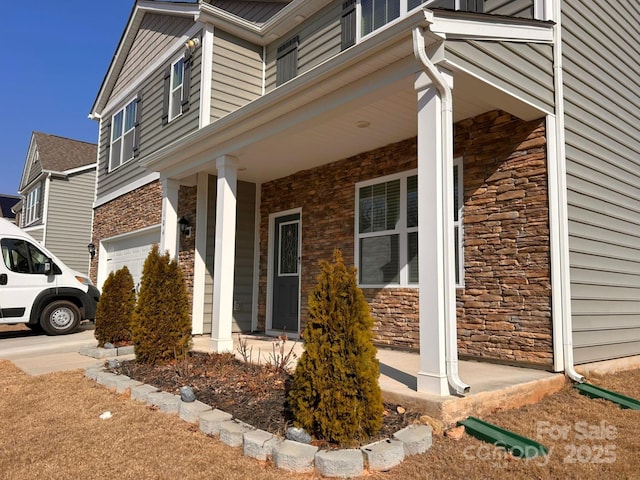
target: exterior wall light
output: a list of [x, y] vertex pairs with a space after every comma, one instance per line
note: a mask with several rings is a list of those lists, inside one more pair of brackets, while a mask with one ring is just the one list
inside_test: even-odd
[[91, 243], [87, 245], [87, 248], [91, 258], [92, 260], [95, 256], [96, 254], [96, 248], [94, 244], [92, 243]]
[[188, 237], [191, 235], [191, 228], [190, 223], [188, 218], [183, 216], [178, 221], [179, 226], [180, 230], [181, 233]]

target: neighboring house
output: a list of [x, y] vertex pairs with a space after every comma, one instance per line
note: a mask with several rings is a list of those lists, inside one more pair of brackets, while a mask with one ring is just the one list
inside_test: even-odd
[[90, 113], [101, 123], [93, 241], [100, 248], [91, 268], [100, 285], [110, 271], [127, 264], [138, 283], [144, 259], [154, 241], [178, 258], [185, 271], [193, 298], [193, 332], [210, 334], [215, 350], [232, 349], [232, 331], [298, 334], [305, 325], [308, 299], [322, 260], [331, 260], [333, 249], [340, 248], [347, 263], [357, 266], [361, 285], [373, 313], [377, 343], [420, 350], [419, 390], [441, 395], [466, 389], [474, 380], [457, 378], [458, 356], [563, 371], [576, 380], [573, 364], [640, 354], [640, 101], [637, 74], [640, 69], [638, 7], [631, 2], [566, 0], [458, 1], [378, 0], [209, 1], [182, 3], [138, 0]]
[[0, 194], [0, 217], [4, 218], [11, 221], [15, 223], [16, 215], [13, 209], [17, 206], [21, 199], [21, 197], [14, 195]]
[[13, 208], [19, 218], [18, 225], [50, 250], [69, 267], [82, 273], [88, 273], [90, 264], [90, 257], [87, 247], [91, 241], [92, 219], [92, 207], [95, 190], [95, 180], [97, 145], [54, 135], [33, 131], [20, 183], [19, 192], [23, 198], [19, 205]]

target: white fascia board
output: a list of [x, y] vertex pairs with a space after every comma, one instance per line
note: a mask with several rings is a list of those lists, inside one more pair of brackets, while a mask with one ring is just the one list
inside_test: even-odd
[[95, 170], [97, 166], [97, 163], [90, 164], [63, 171], [43, 170], [43, 172], [59, 178], [63, 178], [73, 174], [88, 170]]
[[460, 38], [467, 40], [485, 40], [542, 43], [553, 43], [553, 24], [533, 25], [528, 22], [522, 23], [510, 21], [502, 18], [482, 21], [478, 18], [459, 18], [438, 16], [436, 12], [433, 18], [433, 22], [429, 29], [432, 33], [446, 37], [447, 39]]
[[332, 0], [316, 0], [312, 2], [305, 0], [294, 0], [263, 24], [254, 23], [230, 13], [221, 8], [206, 4], [200, 5], [201, 13], [197, 18], [200, 22], [212, 24], [244, 39], [263, 46], [286, 34], [307, 18], [330, 3]]
[[199, 9], [197, 3], [186, 3], [166, 2], [146, 0], [137, 2], [137, 9], [153, 13], [164, 14], [169, 14], [181, 16], [197, 16]]
[[202, 4], [200, 12], [196, 19], [200, 23], [210, 24], [217, 28], [221, 28], [230, 33], [252, 42], [262, 44], [263, 40], [261, 29], [259, 25], [246, 20], [217, 7], [212, 6], [208, 4]]

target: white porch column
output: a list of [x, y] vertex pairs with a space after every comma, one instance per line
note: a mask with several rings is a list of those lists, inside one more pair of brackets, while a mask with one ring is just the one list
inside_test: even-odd
[[160, 254], [164, 254], [165, 250], [169, 252], [171, 258], [175, 258], [178, 251], [179, 234], [177, 210], [178, 206], [178, 199], [179, 183], [175, 180], [166, 178], [162, 178], [162, 216], [161, 231]]
[[203, 322], [205, 294], [206, 256], [207, 232], [207, 218], [208, 188], [208, 174], [204, 172], [199, 172], [197, 176], [196, 226], [193, 288], [192, 323], [193, 334], [203, 334]]
[[453, 231], [453, 219], [449, 211], [447, 197], [452, 189], [451, 177], [453, 165], [443, 165], [442, 104], [436, 88], [426, 73], [419, 73], [414, 84], [418, 99], [418, 217], [419, 287], [420, 365], [417, 377], [417, 391], [443, 396], [449, 394], [446, 366], [446, 338], [445, 333], [447, 317], [452, 315], [455, 323], [455, 281], [449, 270], [453, 264], [454, 247], [451, 235]]
[[216, 163], [218, 174], [217, 178], [216, 223], [214, 272], [214, 284], [211, 344], [212, 349], [217, 352], [233, 352], [232, 326], [235, 247], [236, 215], [237, 165], [237, 160], [230, 156], [222, 156], [217, 159]]

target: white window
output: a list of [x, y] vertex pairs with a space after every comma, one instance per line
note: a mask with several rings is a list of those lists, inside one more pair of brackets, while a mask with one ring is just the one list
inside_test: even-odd
[[370, 33], [398, 18], [403, 17], [409, 12], [426, 3], [432, 8], [444, 8], [469, 11], [482, 11], [482, 1], [470, 0], [402, 0], [360, 0], [360, 35], [365, 36]]
[[184, 62], [184, 57], [172, 64], [171, 71], [169, 105], [169, 115], [168, 120], [170, 121], [182, 114], [182, 107], [183, 99], [185, 63]]
[[29, 192], [25, 200], [24, 216], [24, 220], [23, 225], [28, 225], [33, 223], [40, 218], [40, 206], [41, 188], [38, 184], [34, 189]]
[[114, 170], [134, 157], [134, 152], [136, 137], [135, 132], [136, 128], [137, 110], [137, 99], [133, 99], [123, 108], [113, 115], [111, 126], [111, 137], [110, 152], [109, 169]]
[[463, 241], [464, 237], [463, 230], [463, 216], [464, 198], [463, 175], [463, 165], [462, 158], [454, 158], [453, 175], [454, 229], [455, 255], [455, 279], [457, 287], [464, 285], [464, 248]]
[[[413, 170], [408, 172], [356, 184], [356, 259], [359, 275], [359, 285], [372, 287], [417, 285], [419, 280], [418, 271], [418, 181], [417, 172]], [[462, 244], [462, 215], [463, 199], [461, 158], [454, 161], [454, 230], [456, 277], [456, 286], [462, 283], [464, 267]]]

